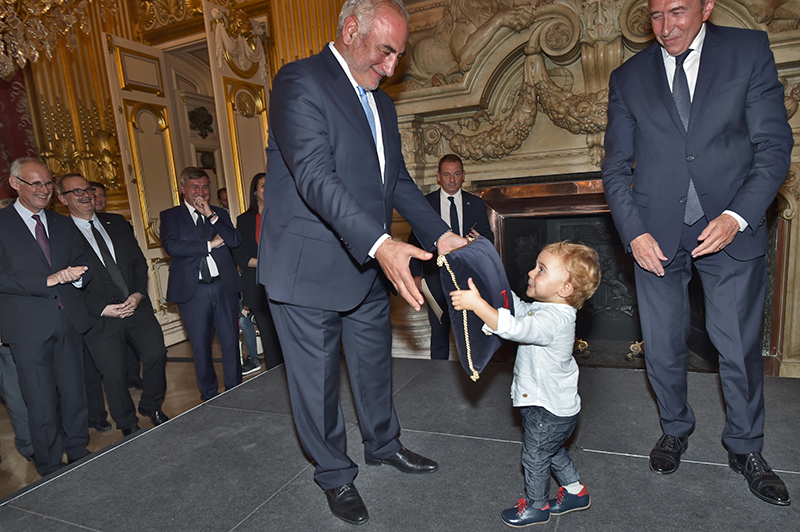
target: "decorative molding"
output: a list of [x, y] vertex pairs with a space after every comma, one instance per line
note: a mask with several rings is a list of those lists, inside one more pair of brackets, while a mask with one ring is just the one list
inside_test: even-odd
[[[257, 72], [261, 72], [261, 82], [266, 84], [269, 80], [264, 41], [267, 29], [262, 25], [253, 27], [249, 18], [245, 12], [239, 9], [232, 9], [227, 15], [223, 10], [214, 8], [211, 14], [211, 19], [216, 23], [211, 26], [214, 37], [217, 53], [217, 68], [223, 73], [225, 64], [237, 75], [245, 79], [251, 79]], [[218, 31], [220, 26], [226, 31]]]
[[786, 220], [793, 220], [797, 214], [800, 203], [800, 165], [796, 164], [790, 165], [788, 176], [781, 188], [777, 197], [779, 216]]
[[202, 139], [206, 139], [210, 133], [214, 133], [213, 125], [214, 121], [214, 116], [203, 106], [192, 108], [187, 114], [189, 122], [190, 129], [197, 131], [199, 135]]
[[81, 173], [87, 180], [101, 182], [110, 190], [120, 191], [125, 189], [124, 177], [121, 171], [121, 157], [116, 135], [113, 125], [113, 112], [110, 101], [102, 114], [94, 101], [91, 110], [86, 110], [78, 100], [78, 123], [80, 127], [81, 137], [77, 138], [74, 130], [72, 113], [62, 105], [60, 98], [56, 98], [56, 106], [48, 106], [43, 95], [39, 95], [46, 145], [40, 152], [41, 157], [55, 175], [73, 172]]

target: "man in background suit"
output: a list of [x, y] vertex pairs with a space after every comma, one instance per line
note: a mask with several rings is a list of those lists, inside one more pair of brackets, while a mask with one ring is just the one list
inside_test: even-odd
[[80, 288], [90, 281], [92, 274], [82, 250], [79, 233], [68, 218], [46, 209], [52, 196], [54, 186], [49, 169], [37, 159], [23, 158], [12, 162], [10, 184], [20, 196], [13, 205], [0, 211], [0, 324], [4, 342], [10, 347], [17, 369], [21, 391], [28, 408], [28, 417], [36, 468], [43, 476], [63, 468], [62, 453], [66, 452], [69, 463], [88, 455], [88, 421], [83, 372], [83, 345], [81, 336], [91, 325]]
[[86, 307], [94, 323], [83, 339], [90, 355], [101, 374], [111, 414], [125, 437], [139, 429], [136, 411], [127, 384], [125, 364], [128, 341], [134, 345], [143, 362], [144, 386], [138, 409], [141, 414], [149, 417], [154, 426], [169, 420], [161, 409], [166, 387], [165, 365], [167, 352], [162, 331], [147, 297], [147, 264], [129, 223], [120, 215], [95, 212], [94, 187], [79, 174], [66, 174], [58, 180], [59, 200], [68, 207], [72, 220], [80, 232], [84, 252], [95, 274], [93, 281], [85, 290]]
[[339, 399], [340, 344], [343, 344], [368, 465], [388, 464], [410, 474], [436, 471], [438, 464], [404, 448], [399, 439], [400, 428], [391, 398], [391, 336], [388, 282], [417, 310], [424, 301], [409, 270], [410, 257], [427, 260], [432, 254], [388, 236], [394, 207], [407, 220], [426, 249], [434, 249], [437, 239], [440, 252], [466, 244], [435, 214], [405, 168], [395, 110], [389, 96], [377, 87], [383, 76], [391, 76], [405, 50], [408, 34], [408, 13], [400, 0], [347, 0], [340, 13], [336, 40], [317, 55], [285, 65], [275, 78], [270, 106], [270, 130], [264, 216], [258, 261], [258, 281], [266, 287], [285, 362], [295, 424], [305, 450], [317, 464], [315, 479], [325, 492], [333, 515], [356, 525], [367, 521], [368, 513], [353, 483], [358, 467], [346, 454], [346, 428]]
[[650, 454], [650, 469], [663, 475], [676, 471], [696, 423], [688, 402], [686, 377], [690, 323], [687, 287], [694, 266], [698, 270], [705, 293], [706, 329], [720, 356], [720, 375], [727, 408], [727, 422], [722, 434], [731, 469], [744, 475], [753, 494], [772, 504], [789, 505], [787, 488], [762, 457], [764, 409], [763, 370], [760, 336], [767, 285], [767, 239], [766, 212], [787, 175], [793, 141], [774, 60], [766, 33], [716, 26], [708, 22], [715, 0], [650, 0], [649, 6], [656, 43], [634, 56], [611, 74], [605, 160], [602, 167], [606, 197], [618, 231], [636, 260], [635, 275], [649, 378], [657, 397], [663, 433]]
[[218, 382], [212, 359], [211, 346], [215, 328], [221, 346], [225, 389], [231, 389], [242, 382], [242, 371], [239, 353], [238, 304], [242, 283], [230, 250], [240, 245], [241, 240], [225, 209], [209, 205], [210, 183], [204, 169], [196, 167], [186, 167], [180, 175], [180, 190], [184, 197], [183, 204], [161, 212], [161, 238], [163, 247], [171, 259], [166, 301], [177, 303], [183, 323], [191, 344], [198, 386], [204, 401], [218, 395]]
[[[473, 237], [483, 236], [493, 243], [494, 236], [490, 226], [484, 201], [479, 197], [462, 190], [465, 174], [461, 158], [454, 154], [447, 154], [439, 160], [437, 178], [440, 189], [428, 194], [426, 198], [432, 207], [451, 228], [456, 234]], [[438, 267], [435, 259], [423, 262], [412, 260], [411, 269], [416, 284], [419, 288], [423, 278], [437, 304], [443, 311], [440, 322], [430, 304], [428, 308], [428, 315], [431, 328], [430, 359], [445, 360], [449, 359], [450, 335], [451, 326], [446, 297], [442, 289]], [[408, 242], [418, 245], [412, 234]]]

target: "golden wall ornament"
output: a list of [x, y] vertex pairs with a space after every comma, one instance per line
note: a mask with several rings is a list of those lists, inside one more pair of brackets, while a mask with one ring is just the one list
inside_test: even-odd
[[46, 141], [46, 146], [39, 155], [55, 175], [76, 172], [82, 174], [87, 180], [101, 182], [110, 190], [124, 190], [125, 184], [120, 168], [121, 162], [120, 152], [112, 121], [109, 117], [113, 116], [110, 102], [102, 115], [94, 101], [91, 110], [86, 110], [78, 100], [78, 114], [81, 131], [80, 141], [76, 138], [70, 111], [62, 105], [60, 99], [56, 97], [56, 105], [49, 108], [41, 94], [41, 109]]

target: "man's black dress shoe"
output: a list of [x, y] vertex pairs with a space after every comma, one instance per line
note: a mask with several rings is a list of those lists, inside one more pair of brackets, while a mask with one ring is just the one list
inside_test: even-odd
[[140, 430], [142, 429], [137, 424], [132, 427], [121, 429], [123, 436], [125, 437], [131, 434]]
[[138, 408], [138, 412], [143, 415], [149, 417], [154, 426], [157, 426], [169, 420], [169, 418], [159, 409], [149, 412], [141, 408]]
[[757, 497], [771, 504], [786, 506], [790, 505], [790, 497], [783, 481], [771, 469], [760, 452], [753, 452], [745, 454], [735, 454], [729, 451], [729, 465], [732, 470], [743, 475], [747, 481], [750, 491]]
[[330, 509], [333, 515], [351, 524], [362, 524], [367, 522], [369, 518], [368, 512], [354, 484], [350, 483], [336, 488], [323, 490], [327, 498]]
[[675, 472], [679, 467], [681, 455], [688, 449], [688, 437], [679, 438], [671, 435], [663, 434], [652, 450], [649, 456], [649, 464], [650, 470], [658, 474], [669, 474]]
[[385, 459], [366, 459], [366, 464], [371, 465], [378, 466], [386, 464], [394, 467], [402, 472], [409, 473], [429, 473], [438, 470], [438, 464], [434, 461], [401, 447], [401, 449], [394, 455]]
[[94, 428], [98, 432], [106, 432], [112, 429], [112, 425], [106, 420], [101, 420], [93, 422], [89, 420], [89, 428]]

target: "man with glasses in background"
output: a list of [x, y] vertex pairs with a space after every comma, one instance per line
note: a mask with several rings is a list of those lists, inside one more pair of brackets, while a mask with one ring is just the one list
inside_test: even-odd
[[83, 345], [81, 336], [91, 325], [80, 291], [90, 280], [92, 273], [82, 249], [78, 232], [68, 218], [46, 209], [52, 197], [54, 186], [49, 169], [38, 159], [24, 158], [12, 162], [9, 184], [20, 196], [13, 205], [0, 211], [0, 301], [0, 328], [3, 332], [3, 342], [9, 346], [17, 368], [22, 394], [27, 407], [36, 468], [43, 476], [63, 468], [62, 453], [66, 452], [69, 463], [88, 455], [88, 420], [83, 367]]
[[167, 352], [162, 332], [147, 295], [147, 263], [130, 226], [123, 216], [104, 213], [96, 214], [95, 190], [88, 181], [79, 174], [71, 173], [59, 178], [59, 200], [67, 206], [72, 220], [81, 233], [82, 248], [95, 274], [95, 282], [85, 289], [86, 306], [93, 323], [84, 340], [92, 360], [101, 373], [111, 414], [124, 437], [140, 429], [135, 407], [127, 387], [127, 377], [125, 369], [126, 342], [132, 343], [143, 362], [144, 387], [138, 409], [139, 413], [150, 418], [155, 427], [168, 419], [161, 409], [166, 387], [165, 365]]

